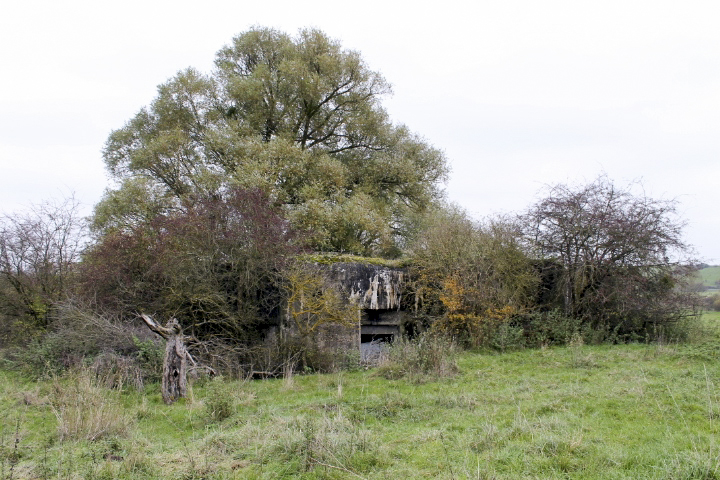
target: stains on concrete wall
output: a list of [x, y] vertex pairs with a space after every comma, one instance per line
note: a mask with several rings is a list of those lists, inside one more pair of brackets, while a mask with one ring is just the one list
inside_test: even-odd
[[348, 301], [355, 303], [362, 309], [369, 310], [399, 310], [402, 298], [402, 292], [407, 275], [405, 270], [400, 268], [393, 268], [370, 264], [341, 262], [328, 266], [331, 280], [347, 295]]

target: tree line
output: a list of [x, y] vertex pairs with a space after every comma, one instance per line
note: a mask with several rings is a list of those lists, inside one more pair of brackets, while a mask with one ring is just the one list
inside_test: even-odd
[[[89, 219], [80, 219], [75, 200], [43, 204], [26, 213], [6, 214], [0, 220], [0, 317], [3, 346], [33, 342], [39, 347], [58, 332], [98, 330], [98, 317], [131, 327], [142, 312], [177, 320], [196, 347], [208, 356], [241, 357], [265, 341], [263, 331], [283, 315], [292, 317], [299, 327], [325, 322], [342, 323], [350, 313], [318, 269], [310, 268], [304, 254], [329, 252], [403, 260], [409, 271], [413, 316], [427, 329], [448, 334], [468, 345], [493, 346], [514, 336], [534, 345], [566, 341], [570, 332], [600, 341], [651, 338], [694, 313], [697, 299], [684, 288], [692, 264], [675, 202], [649, 198], [602, 176], [585, 185], [549, 185], [538, 202], [519, 214], [476, 221], [461, 208], [444, 202], [441, 187], [449, 172], [444, 153], [402, 125], [392, 123], [381, 102], [392, 90], [383, 76], [369, 68], [360, 55], [317, 30], [301, 30], [295, 37], [272, 29], [256, 28], [239, 35], [217, 53], [214, 71], [207, 75], [188, 68], [159, 87], [155, 100], [109, 136], [102, 155], [113, 182]], [[122, 347], [108, 338], [77, 354], [98, 354], [108, 349], [142, 352], [143, 338], [135, 329]], [[287, 313], [300, 297], [316, 307]], [[293, 353], [276, 345], [278, 358]]]

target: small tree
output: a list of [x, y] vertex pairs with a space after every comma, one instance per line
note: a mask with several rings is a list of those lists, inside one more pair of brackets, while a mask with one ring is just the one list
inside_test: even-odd
[[0, 216], [0, 314], [15, 320], [29, 319], [33, 327], [44, 328], [48, 326], [54, 308], [71, 292], [75, 268], [87, 238], [83, 221], [79, 215], [79, 204], [73, 197], [59, 202], [48, 201], [32, 207], [29, 212]]
[[677, 203], [633, 194], [630, 187], [618, 188], [604, 175], [589, 184], [576, 187], [561, 184], [549, 187], [546, 196], [530, 208], [523, 218], [525, 234], [529, 248], [537, 258], [548, 260], [547, 267], [559, 270], [557, 299], [568, 316], [578, 318], [595, 329], [610, 329], [621, 334], [639, 334], [652, 326], [666, 324], [686, 315], [695, 303], [695, 296], [679, 288], [686, 280], [692, 264], [685, 259], [691, 248], [682, 240], [683, 221], [677, 216]]

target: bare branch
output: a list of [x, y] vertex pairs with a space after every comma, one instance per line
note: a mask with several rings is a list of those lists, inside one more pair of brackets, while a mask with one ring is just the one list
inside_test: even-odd
[[140, 316], [151, 330], [159, 335], [165, 339], [167, 339], [173, 335], [177, 335], [181, 333], [179, 325], [175, 319], [168, 322], [168, 326], [164, 327], [159, 324], [153, 319], [149, 316], [145, 314], [140, 314]]

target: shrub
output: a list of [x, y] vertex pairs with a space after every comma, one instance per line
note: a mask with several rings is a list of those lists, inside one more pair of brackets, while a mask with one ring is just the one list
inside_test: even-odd
[[133, 336], [133, 342], [136, 348], [135, 357], [136, 362], [142, 374], [142, 378], [147, 382], [160, 382], [162, 376], [162, 372], [164, 357], [164, 347], [161, 342], [154, 338], [147, 338], [141, 341], [137, 336]]
[[101, 354], [96, 357], [90, 368], [95, 373], [98, 383], [106, 388], [121, 390], [124, 386], [129, 385], [138, 390], [142, 390], [144, 386], [143, 375], [140, 367], [133, 357], [121, 356], [110, 352]]
[[9, 367], [21, 370], [32, 376], [57, 375], [69, 369], [92, 365], [96, 374], [113, 384], [109, 386], [133, 385], [140, 389], [144, 383], [159, 380], [162, 365], [163, 347], [150, 335], [154, 335], [143, 325], [124, 321], [117, 316], [94, 313], [86, 306], [71, 302], [59, 306], [48, 330], [21, 347], [17, 346], [6, 349], [4, 355]]
[[565, 345], [570, 341], [574, 334], [578, 333], [580, 329], [580, 320], [564, 315], [562, 311], [558, 309], [541, 312], [539, 311], [530, 313], [522, 317], [521, 322], [523, 326], [528, 347], [529, 346], [539, 346]]
[[716, 293], [707, 297], [705, 297], [705, 307], [712, 310], [716, 311], [720, 311], [720, 293]]
[[[62, 201], [48, 201], [31, 207], [29, 211], [10, 215], [0, 214], [0, 311], [3, 315], [0, 319], [9, 326], [24, 324], [32, 329], [44, 330], [52, 319], [55, 310], [72, 290], [75, 278], [74, 271], [86, 241], [85, 222], [79, 214], [80, 203], [72, 197]], [[18, 329], [12, 332], [15, 336], [11, 337], [0, 334], [0, 341], [12, 343], [26, 339], [27, 332]]]
[[520, 326], [513, 325], [508, 320], [498, 325], [490, 339], [490, 346], [504, 353], [506, 350], [523, 348], [525, 346], [524, 329]]
[[412, 245], [411, 280], [410, 287], [416, 299], [414, 308], [420, 314], [430, 319], [434, 330], [451, 336], [463, 345], [472, 347], [490, 346], [498, 328], [502, 327], [502, 334], [518, 333], [511, 325], [502, 325], [532, 306], [536, 296], [540, 279], [533, 263], [523, 251], [517, 226], [511, 218], [492, 218], [479, 223], [471, 219], [467, 213], [451, 206], [431, 213], [421, 224], [422, 232]]
[[[360, 352], [356, 349], [341, 347], [328, 340], [321, 345], [320, 336], [312, 335], [305, 337], [297, 333], [285, 332], [282, 336], [268, 336], [264, 342], [249, 349], [246, 355], [245, 377], [255, 371], [255, 376], [272, 377], [278, 377], [290, 368], [297, 372], [303, 373], [310, 372], [319, 372], [328, 373], [358, 368], [360, 364]], [[327, 325], [323, 328], [328, 328], [333, 326]]]
[[[153, 312], [161, 318], [176, 318], [184, 329], [192, 329], [192, 335], [202, 341], [214, 338], [236, 339], [243, 345], [253, 337], [257, 323], [273, 317], [283, 301], [279, 286], [282, 270], [288, 258], [298, 252], [293, 232], [269, 197], [258, 189], [247, 190], [230, 188], [220, 194], [188, 198], [182, 208], [159, 215], [131, 227], [111, 228], [102, 233], [98, 242], [86, 253], [80, 275], [84, 293], [104, 308], [116, 311], [138, 311]], [[100, 203], [95, 220], [100, 222], [102, 211], [109, 206]]]
[[699, 297], [687, 289], [688, 282], [692, 282], [695, 276], [690, 246], [685, 243], [681, 235], [684, 223], [678, 214], [678, 202], [649, 198], [641, 191], [635, 194], [637, 184], [619, 188], [604, 174], [591, 183], [578, 186], [559, 184], [547, 187], [546, 195], [521, 216], [526, 245], [532, 256], [558, 266], [555, 292], [549, 304], [560, 306], [567, 315], [580, 319], [596, 333], [605, 330], [610, 334], [603, 341], [631, 341], [645, 338], [652, 326], [676, 323], [699, 305]]
[[206, 416], [210, 422], [220, 422], [230, 417], [235, 413], [235, 407], [234, 396], [228, 384], [224, 382], [223, 377], [216, 377], [210, 383], [207, 390], [207, 395], [204, 400]]

